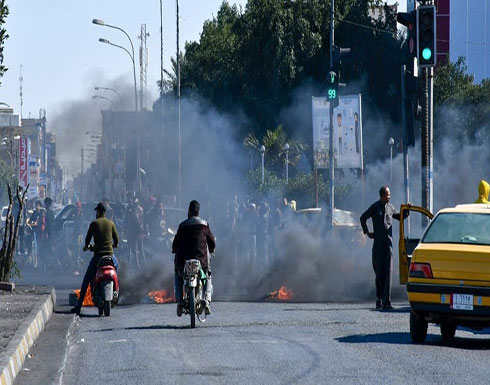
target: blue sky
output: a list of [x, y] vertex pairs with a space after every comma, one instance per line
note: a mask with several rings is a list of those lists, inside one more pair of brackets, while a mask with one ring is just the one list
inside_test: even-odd
[[[120, 32], [91, 24], [92, 19], [97, 18], [126, 30], [133, 40], [136, 52], [139, 45], [138, 37], [142, 23], [146, 23], [150, 36], [147, 41], [149, 50], [148, 89], [153, 95], [157, 94], [156, 82], [160, 75], [160, 34], [159, 0], [86, 0], [82, 1], [68, 0], [10, 0], [10, 12], [5, 25], [10, 36], [6, 43], [4, 64], [10, 69], [1, 80], [0, 101], [8, 103], [18, 114], [20, 110], [19, 87], [19, 70], [22, 63], [24, 82], [23, 86], [24, 102], [23, 115], [37, 117], [40, 108], [46, 108], [48, 117], [58, 113], [64, 102], [83, 97], [90, 97], [92, 85], [106, 86], [116, 79], [127, 79], [127, 84], [132, 84], [132, 65], [128, 55], [121, 50], [98, 42], [99, 37], [104, 37], [115, 43], [129, 47], [128, 39]], [[180, 0], [181, 30], [181, 50], [185, 41], [198, 40], [204, 21], [211, 18], [218, 10], [222, 0]], [[176, 45], [175, 20], [175, 0], [164, 0], [164, 47], [165, 67], [169, 69], [170, 57], [175, 55]], [[229, 3], [245, 6], [247, 0], [229, 1]]]

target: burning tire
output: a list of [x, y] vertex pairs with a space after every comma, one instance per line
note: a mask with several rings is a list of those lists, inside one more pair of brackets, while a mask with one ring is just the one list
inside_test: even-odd
[[189, 310], [191, 321], [191, 328], [195, 328], [195, 319], [196, 315], [195, 306], [195, 292], [194, 288], [190, 288], [188, 292]]

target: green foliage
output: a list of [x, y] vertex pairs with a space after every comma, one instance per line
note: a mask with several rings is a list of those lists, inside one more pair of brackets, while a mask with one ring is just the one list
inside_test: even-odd
[[256, 168], [258, 169], [248, 171], [246, 178], [248, 183], [249, 189], [249, 193], [250, 197], [256, 201], [266, 198], [269, 199], [277, 199], [282, 197], [285, 184], [285, 180], [279, 178], [273, 173], [264, 169], [264, 184], [262, 184], [261, 179], [261, 168]]
[[[313, 172], [310, 173], [298, 174], [294, 179], [290, 179], [286, 189], [285, 196], [290, 200], [295, 200], [297, 204], [297, 209], [316, 207], [315, 190], [315, 177]], [[320, 203], [328, 200], [329, 193], [328, 182], [323, 180], [323, 176], [319, 175], [318, 182], [318, 194]]]
[[[286, 132], [296, 130], [311, 133], [311, 122], [305, 119], [303, 127], [293, 127], [281, 117], [281, 111], [292, 103], [294, 91], [307, 82], [313, 83], [321, 93], [325, 85], [329, 62], [329, 14], [330, 2], [315, 0], [294, 1], [290, 0], [249, 0], [244, 11], [224, 1], [214, 19], [205, 21], [199, 42], [187, 42], [182, 60], [181, 83], [183, 95], [203, 97], [220, 111], [231, 113], [241, 111], [249, 118], [248, 126], [242, 127], [243, 133], [252, 132], [258, 137], [265, 136], [267, 128], [283, 125]], [[352, 47], [352, 53], [342, 66], [341, 81], [348, 83], [359, 82], [349, 92], [362, 92], [365, 101], [398, 120], [399, 100], [393, 96], [399, 95], [399, 72], [401, 57], [397, 53], [403, 40], [397, 35], [395, 15], [385, 6], [386, 18], [376, 21], [367, 14], [371, 6], [379, 6], [383, 3], [378, 0], [345, 0], [335, 2], [336, 44], [345, 47]], [[175, 74], [168, 74], [167, 87], [175, 87]]]
[[476, 141], [482, 143], [490, 144], [490, 81], [486, 79], [481, 84], [475, 84], [473, 76], [468, 74], [464, 59], [460, 57], [455, 63], [449, 62], [437, 68], [435, 73], [434, 86], [435, 109], [434, 124], [435, 138], [450, 137], [462, 140]]
[[[247, 175], [247, 179], [249, 187], [249, 195], [253, 200], [258, 201], [262, 199], [275, 200], [285, 198], [289, 201], [294, 199], [297, 203], [297, 209], [315, 207], [315, 176], [314, 172], [299, 174], [289, 180], [287, 185], [284, 179], [279, 178], [273, 173], [265, 170], [264, 175], [264, 184], [261, 183], [261, 168], [250, 171]], [[318, 192], [319, 202], [327, 202], [329, 199], [329, 194], [328, 181], [324, 180], [323, 176], [319, 173], [318, 178]], [[336, 201], [340, 204], [343, 198], [347, 196], [351, 188], [351, 185], [337, 185], [335, 188], [335, 195]]]
[[8, 193], [6, 188], [7, 184], [9, 184], [14, 187], [16, 182], [14, 176], [15, 172], [14, 171], [11, 167], [4, 163], [0, 161], [0, 198], [1, 202], [5, 202], [8, 201]]
[[254, 133], [250, 132], [245, 138], [243, 144], [251, 152], [260, 152], [260, 147], [263, 144], [265, 148], [265, 152], [264, 157], [266, 166], [269, 170], [273, 170], [279, 177], [284, 173], [286, 156], [286, 151], [284, 148], [286, 143], [289, 145], [288, 160], [289, 165], [295, 168], [307, 146], [296, 140], [288, 140], [286, 134], [283, 130], [282, 125], [279, 125], [275, 130], [267, 130], [262, 139], [262, 144], [261, 144]]

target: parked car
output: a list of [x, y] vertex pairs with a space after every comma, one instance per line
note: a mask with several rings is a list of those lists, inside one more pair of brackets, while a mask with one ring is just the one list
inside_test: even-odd
[[458, 325], [477, 330], [490, 327], [490, 231], [490, 205], [480, 204], [470, 204], [443, 209], [434, 217], [431, 212], [421, 207], [402, 204], [400, 211], [402, 218], [405, 211], [421, 213], [426, 216], [428, 225], [419, 239], [406, 236], [407, 218], [400, 223], [399, 255], [400, 261], [400, 283], [407, 283], [407, 291], [411, 309], [410, 320], [410, 332], [412, 340], [419, 343], [425, 340], [429, 322], [439, 324], [442, 337], [447, 340], [453, 339]]

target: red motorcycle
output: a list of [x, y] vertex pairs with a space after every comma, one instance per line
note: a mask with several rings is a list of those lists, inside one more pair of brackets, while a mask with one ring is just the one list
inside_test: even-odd
[[[119, 297], [119, 284], [116, 270], [117, 264], [114, 255], [109, 255], [101, 257], [101, 258], [98, 264], [95, 279], [91, 286], [92, 290], [92, 299], [99, 312], [99, 316], [105, 315], [106, 316], [110, 316], [111, 309], [117, 304]], [[89, 246], [89, 250], [93, 251], [93, 245]]]

